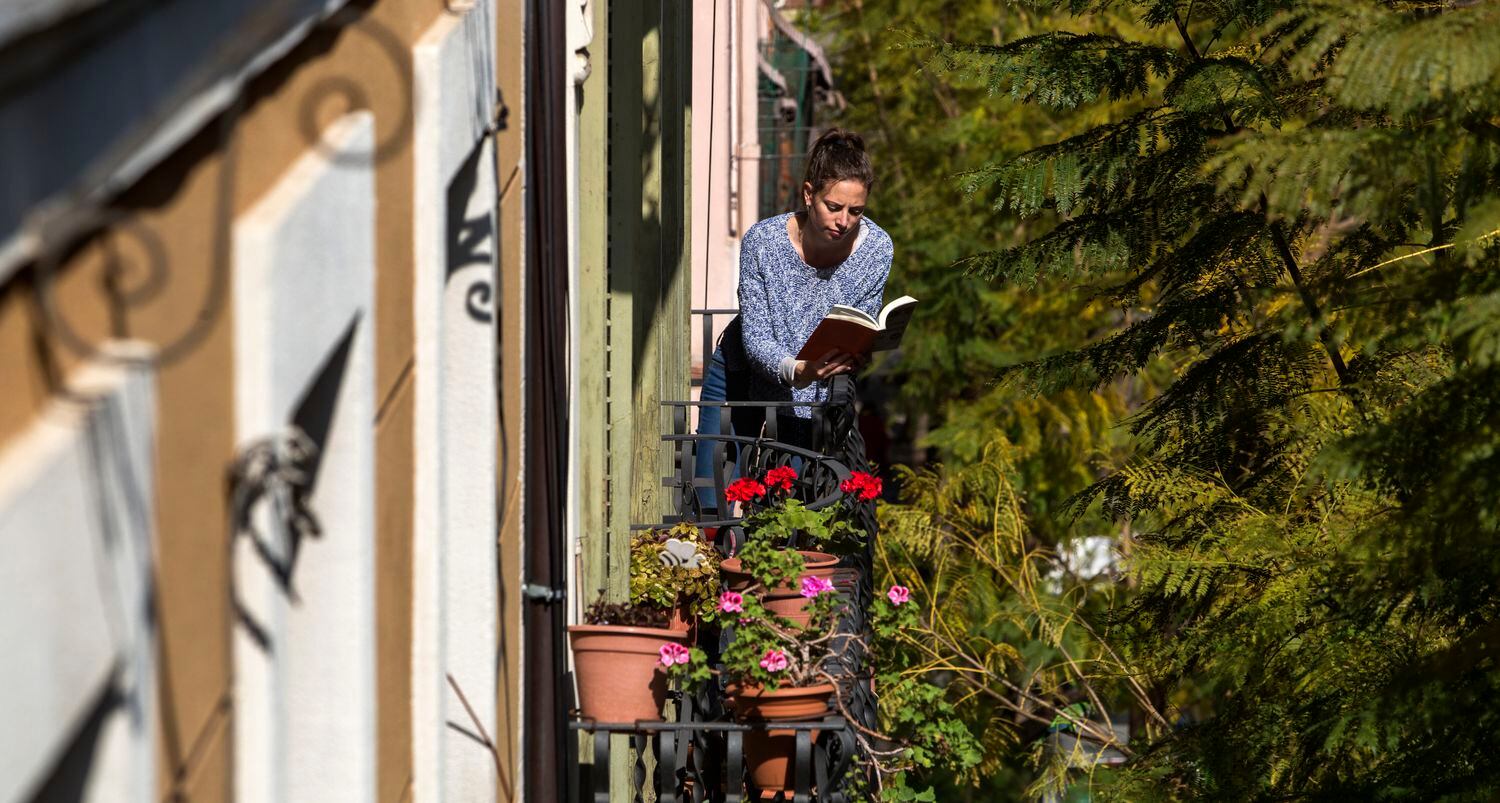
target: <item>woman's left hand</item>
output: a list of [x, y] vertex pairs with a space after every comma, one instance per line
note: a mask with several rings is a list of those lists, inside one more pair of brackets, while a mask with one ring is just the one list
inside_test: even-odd
[[794, 385], [803, 387], [816, 381], [822, 381], [837, 375], [851, 372], [859, 368], [863, 361], [861, 356], [833, 349], [818, 360], [808, 361], [799, 361], [796, 368]]

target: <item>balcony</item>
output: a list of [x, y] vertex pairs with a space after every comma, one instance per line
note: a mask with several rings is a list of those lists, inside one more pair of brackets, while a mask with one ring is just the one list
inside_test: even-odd
[[[863, 645], [869, 632], [866, 616], [872, 600], [872, 557], [877, 528], [873, 502], [857, 502], [856, 525], [864, 534], [865, 548], [842, 558], [833, 576], [834, 589], [849, 601], [834, 631], [845, 638], [841, 655], [831, 668], [840, 690], [828, 715], [810, 722], [738, 722], [726, 711], [722, 689], [713, 681], [697, 694], [669, 691], [669, 710], [676, 714], [668, 720], [607, 723], [581, 719], [573, 712], [567, 727], [588, 738], [568, 740], [568, 800], [619, 803], [688, 801], [722, 803], [755, 800], [837, 803], [862, 799], [864, 737], [876, 729], [877, 707]], [[793, 465], [799, 472], [792, 494], [813, 510], [844, 503], [840, 486], [855, 471], [869, 471], [864, 443], [856, 424], [856, 396], [852, 380], [839, 377], [827, 402], [813, 406], [813, 449], [802, 448], [777, 440], [776, 412], [797, 403], [667, 401], [661, 404], [670, 424], [662, 438], [672, 455], [673, 472], [662, 480], [669, 490], [673, 512], [664, 522], [638, 524], [636, 530], [689, 520], [711, 535], [722, 556], [729, 556], [747, 539], [742, 518], [732, 516], [724, 490], [736, 476], [761, 476], [772, 467]], [[746, 769], [746, 745], [771, 739], [790, 755], [793, 789], [771, 792], [755, 788]], [[697, 435], [689, 429], [693, 408], [718, 407], [723, 411], [719, 433]], [[628, 737], [629, 783], [611, 777], [611, 752], [623, 746], [620, 737]], [[731, 408], [743, 420], [747, 413], [766, 423], [756, 436], [728, 432]], [[697, 644], [714, 662], [722, 646], [719, 631], [702, 627]], [[710, 477], [697, 477], [700, 454], [711, 461]], [[705, 353], [712, 351], [706, 334]]]

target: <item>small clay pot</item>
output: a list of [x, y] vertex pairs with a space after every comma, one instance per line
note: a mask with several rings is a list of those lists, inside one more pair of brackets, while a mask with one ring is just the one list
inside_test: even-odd
[[[812, 576], [821, 577], [832, 581], [839, 561], [838, 556], [820, 552], [797, 550], [804, 558], [804, 570], [793, 584], [779, 586], [761, 593], [761, 602], [769, 612], [786, 618], [804, 627], [811, 618], [805, 609], [811, 601], [801, 595], [801, 583], [804, 578]], [[721, 577], [725, 585], [732, 590], [743, 592], [755, 584], [753, 577], [742, 570], [739, 557], [723, 559], [720, 565]]]
[[[755, 584], [754, 578], [742, 568], [741, 560], [737, 557], [724, 558], [720, 563], [720, 571], [721, 581], [726, 588], [738, 592], [743, 592]], [[798, 586], [802, 576], [814, 576], [831, 577], [840, 557], [827, 553], [803, 550], [797, 550], [804, 560], [804, 570], [798, 579]]]
[[667, 630], [680, 631], [687, 634], [687, 643], [691, 644], [696, 641], [696, 633], [698, 621], [697, 616], [688, 605], [680, 602], [671, 609]]
[[[737, 718], [743, 721], [809, 721], [822, 719], [828, 712], [830, 700], [836, 689], [832, 684], [820, 684], [815, 686], [778, 689], [770, 692], [761, 688], [729, 686], [726, 690], [728, 701]], [[795, 782], [796, 730], [774, 729], [747, 731], [743, 737], [747, 772], [754, 787], [765, 794], [793, 790]], [[815, 729], [809, 732], [809, 738], [816, 741], [821, 731]]]
[[630, 723], [640, 720], [660, 720], [667, 689], [666, 669], [660, 665], [660, 647], [669, 642], [686, 645], [688, 638], [686, 630], [678, 630], [610, 625], [575, 625], [567, 628], [573, 652], [580, 716], [602, 723]]

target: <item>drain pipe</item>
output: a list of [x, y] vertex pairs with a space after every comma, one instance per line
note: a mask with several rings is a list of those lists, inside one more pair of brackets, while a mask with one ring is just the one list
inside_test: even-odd
[[523, 508], [524, 560], [522, 765], [524, 797], [529, 803], [558, 803], [567, 790], [565, 709], [568, 691], [564, 686], [565, 547], [568, 428], [567, 346], [568, 316], [568, 196], [566, 150], [566, 93], [570, 77], [564, 4], [548, 0], [528, 0], [526, 11], [526, 70], [528, 91], [525, 98], [526, 226], [523, 465], [525, 478]]

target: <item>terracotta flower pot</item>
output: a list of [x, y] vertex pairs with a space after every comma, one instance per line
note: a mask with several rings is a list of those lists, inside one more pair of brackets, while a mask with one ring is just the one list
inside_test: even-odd
[[[779, 586], [761, 593], [761, 601], [768, 611], [787, 618], [799, 625], [806, 625], [811, 617], [805, 610], [810, 600], [801, 595], [801, 580], [814, 575], [832, 581], [839, 561], [838, 556], [820, 552], [798, 550], [805, 562], [804, 570], [793, 584]], [[743, 591], [755, 584], [754, 578], [743, 570], [738, 557], [724, 559], [720, 564], [721, 576], [725, 585], [732, 590]]]
[[[746, 721], [802, 721], [819, 720], [827, 714], [835, 687], [831, 684], [820, 684], [815, 686], [779, 689], [775, 691], [730, 686], [726, 691], [737, 718]], [[744, 736], [744, 751], [747, 770], [752, 784], [764, 794], [793, 790], [795, 782], [796, 730], [772, 729], [748, 731]], [[814, 729], [808, 735], [815, 742], [821, 731]]]
[[660, 648], [666, 643], [687, 644], [687, 631], [610, 625], [575, 625], [567, 628], [574, 658], [580, 716], [600, 722], [619, 723], [660, 719], [667, 689], [665, 669], [660, 664]]
[[[755, 584], [754, 577], [744, 570], [739, 557], [724, 558], [720, 563], [721, 581], [725, 588], [741, 593]], [[815, 576], [831, 577], [840, 559], [834, 555], [817, 551], [797, 550], [803, 556], [805, 565], [802, 576]]]
[[671, 609], [667, 630], [678, 631], [687, 634], [687, 643], [693, 643], [696, 639], [697, 616], [687, 604], [680, 602]]

